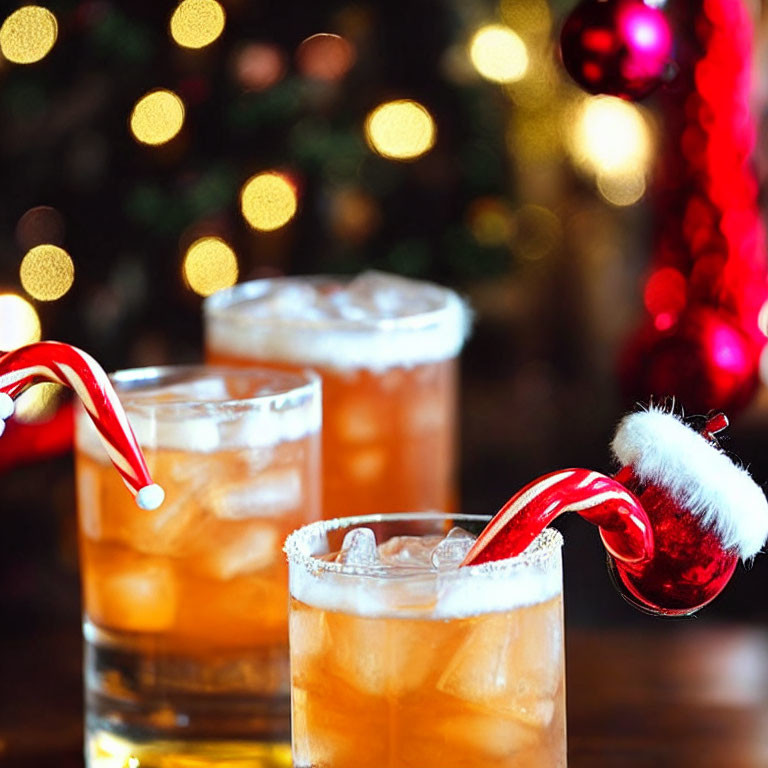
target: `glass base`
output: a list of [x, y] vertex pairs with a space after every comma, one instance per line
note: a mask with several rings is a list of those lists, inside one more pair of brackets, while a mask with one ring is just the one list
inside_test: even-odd
[[277, 647], [239, 651], [214, 651], [192, 656], [166, 652], [162, 639], [105, 631], [86, 621], [84, 628], [85, 721], [85, 752], [88, 768], [200, 768], [211, 765], [239, 768], [283, 768], [290, 765], [290, 710], [287, 648]]
[[222, 741], [206, 740], [192, 741], [156, 740], [142, 741], [116, 735], [107, 731], [90, 731], [86, 731], [85, 754], [87, 768], [204, 768], [211, 765], [220, 768], [288, 768], [292, 765], [290, 743], [263, 743], [255, 741]]

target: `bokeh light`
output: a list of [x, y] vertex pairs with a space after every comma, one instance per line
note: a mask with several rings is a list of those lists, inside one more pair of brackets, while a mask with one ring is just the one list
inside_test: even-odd
[[23, 258], [20, 268], [20, 277], [21, 283], [26, 292], [34, 298], [43, 301], [52, 301], [60, 298], [70, 290], [74, 281], [74, 265], [72, 259], [64, 249], [52, 244], [43, 244], [30, 249]]
[[584, 99], [577, 113], [572, 136], [572, 151], [577, 162], [595, 174], [622, 176], [647, 173], [652, 153], [652, 138], [650, 128], [644, 116], [636, 106], [615, 97], [597, 96]]
[[26, 300], [15, 294], [0, 294], [0, 350], [9, 351], [29, 343], [39, 341], [41, 337], [41, 327], [38, 315], [34, 307]]
[[234, 58], [236, 80], [248, 91], [263, 91], [275, 84], [285, 75], [285, 64], [284, 57], [277, 46], [265, 43], [250, 43], [241, 49]]
[[531, 204], [526, 204], [517, 210], [514, 216], [514, 223], [515, 229], [512, 244], [514, 252], [528, 260], [534, 261], [550, 256], [561, 245], [563, 234], [562, 224], [559, 217], [551, 210], [543, 206]]
[[42, 382], [25, 391], [15, 402], [14, 416], [19, 421], [25, 423], [40, 423], [48, 421], [54, 416], [61, 398], [65, 390], [64, 386], [51, 382]]
[[687, 283], [683, 274], [678, 270], [672, 267], [662, 267], [654, 272], [648, 279], [645, 286], [643, 297], [646, 308], [653, 318], [658, 330], [665, 330], [675, 322], [687, 303]]
[[61, 213], [51, 206], [37, 206], [28, 210], [20, 217], [15, 229], [16, 241], [20, 249], [25, 252], [37, 245], [45, 243], [59, 245], [63, 242], [65, 231], [65, 222]]
[[481, 245], [491, 247], [504, 245], [509, 243], [514, 233], [515, 227], [509, 204], [503, 198], [483, 197], [473, 201], [467, 209], [466, 222], [476, 241]]
[[646, 192], [646, 183], [645, 174], [641, 172], [630, 172], [619, 174], [601, 173], [597, 174], [597, 188], [601, 196], [610, 204], [620, 207], [630, 206], [640, 201]]
[[297, 49], [296, 60], [299, 71], [305, 76], [313, 79], [331, 81], [341, 79], [353, 65], [355, 58], [355, 52], [353, 46], [344, 38], [336, 34], [320, 33], [312, 36], [304, 40]]
[[514, 82], [523, 78], [527, 70], [529, 61], [525, 44], [518, 34], [508, 27], [495, 24], [484, 26], [476, 31], [469, 44], [469, 55], [473, 64], [481, 76], [494, 82], [503, 83]]
[[185, 112], [183, 103], [179, 97], [171, 91], [159, 89], [151, 92], [142, 97], [135, 105], [130, 118], [130, 129], [134, 136], [139, 142], [151, 145], [159, 145], [167, 142], [177, 135], [181, 129], [184, 121]]
[[329, 220], [330, 228], [334, 236], [340, 240], [358, 244], [364, 242], [377, 228], [381, 222], [381, 212], [375, 198], [364, 190], [355, 188], [342, 188], [335, 192], [330, 199], [329, 212]]
[[232, 248], [220, 238], [210, 236], [197, 239], [188, 249], [183, 260], [183, 271], [186, 282], [193, 291], [202, 296], [208, 296], [217, 291], [235, 284], [238, 277], [238, 265], [236, 256]]
[[295, 215], [298, 203], [296, 190], [293, 184], [283, 175], [275, 172], [264, 172], [251, 177], [242, 188], [240, 196], [241, 210], [244, 217], [252, 228], [263, 231], [272, 231], [278, 229], [288, 223]]
[[56, 41], [58, 33], [58, 26], [56, 18], [53, 13], [44, 7], [28, 5], [20, 8], [8, 16], [0, 28], [0, 51], [7, 60], [19, 64], [30, 64], [41, 60], [49, 53]]
[[398, 100], [383, 103], [369, 113], [365, 122], [365, 133], [369, 146], [380, 155], [388, 159], [411, 160], [420, 157], [433, 147], [436, 139], [436, 128], [434, 120], [426, 108], [417, 102], [410, 100]]
[[183, 0], [176, 8], [172, 15], [169, 26], [172, 38], [179, 46], [195, 49], [202, 48], [212, 43], [222, 34], [225, 24], [225, 12], [221, 5], [215, 0]]
[[758, 326], [763, 334], [768, 337], [768, 301], [765, 301], [762, 305], [758, 315]]

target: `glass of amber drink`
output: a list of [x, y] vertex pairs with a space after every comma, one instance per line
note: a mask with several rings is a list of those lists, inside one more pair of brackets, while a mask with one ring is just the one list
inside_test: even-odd
[[312, 523], [291, 535], [286, 543], [290, 574], [290, 638], [292, 690], [292, 738], [294, 768], [325, 766], [332, 768], [475, 768], [565, 768], [566, 758], [561, 556], [561, 536], [554, 530], [545, 530], [522, 556], [479, 566], [458, 567], [473, 539], [464, 529], [478, 529], [490, 518], [433, 513], [368, 516]]
[[456, 293], [436, 285], [371, 271], [351, 279], [340, 277], [291, 277], [249, 281], [216, 294], [205, 301], [206, 355], [210, 363], [232, 365], [267, 365], [289, 370], [310, 367], [320, 373], [323, 381], [323, 515], [326, 519], [364, 513], [406, 512], [416, 509], [454, 509], [457, 358], [468, 327], [468, 311]]
[[287, 611], [287, 566], [281, 550], [286, 535], [297, 527], [320, 517], [320, 381], [315, 374], [282, 373], [272, 370], [226, 370], [192, 366], [130, 370], [113, 375], [112, 380], [145, 455], [152, 477], [165, 489], [166, 501], [154, 512], [138, 509], [108, 460], [84, 411], [77, 416], [76, 470], [85, 634], [86, 753], [89, 766], [198, 766], [211, 765], [290, 765]]

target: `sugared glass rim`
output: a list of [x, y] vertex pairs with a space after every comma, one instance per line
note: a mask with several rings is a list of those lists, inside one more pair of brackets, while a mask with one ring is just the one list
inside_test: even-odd
[[[286, 372], [267, 367], [250, 366], [246, 368], [221, 366], [212, 366], [201, 364], [170, 365], [141, 367], [119, 370], [108, 375], [126, 412], [150, 412], [159, 416], [193, 415], [202, 412], [209, 415], [212, 410], [224, 410], [231, 412], [262, 410], [282, 410], [289, 409], [311, 399], [319, 400], [321, 396], [321, 377], [309, 369], [298, 372]], [[136, 385], [135, 392], [141, 392], [144, 384], [148, 390], [164, 386], [164, 379], [170, 379], [168, 385], [172, 384], [175, 377], [179, 384], [221, 378], [236, 378], [241, 380], [272, 379], [278, 382], [273, 391], [241, 398], [228, 397], [221, 399], [180, 397], [176, 399], [154, 401], [149, 397], [130, 398], [131, 384]]]
[[[462, 521], [489, 522], [494, 518], [490, 515], [454, 514], [434, 511], [381, 514], [337, 518], [312, 522], [294, 531], [287, 537], [283, 549], [290, 565], [302, 566], [314, 574], [324, 573], [354, 576], [383, 576], [395, 569], [401, 577], [423, 576], [433, 572], [420, 567], [409, 568], [400, 564], [396, 566], [379, 565], [365, 566], [352, 566], [323, 559], [307, 553], [301, 542], [317, 541], [321, 535], [330, 531], [363, 526], [370, 524], [395, 522], [448, 520], [458, 524]], [[546, 527], [522, 553], [514, 557], [460, 568], [457, 573], [472, 575], [490, 574], [544, 565], [560, 550], [563, 544], [562, 535], [555, 529]]]
[[315, 274], [311, 275], [291, 275], [266, 277], [244, 282], [216, 292], [203, 301], [203, 315], [211, 319], [223, 319], [241, 327], [262, 326], [272, 326], [317, 332], [328, 330], [337, 330], [349, 332], [392, 331], [416, 331], [440, 326], [458, 316], [463, 327], [461, 340], [465, 341], [471, 322], [471, 313], [467, 305], [456, 292], [447, 287], [427, 281], [417, 281], [442, 296], [442, 304], [434, 309], [393, 317], [369, 317], [358, 319], [327, 317], [317, 319], [274, 315], [256, 316], [240, 311], [239, 306], [247, 302], [263, 298], [268, 288], [275, 283], [304, 283], [317, 284], [328, 283], [347, 284], [357, 275], [346, 275]]

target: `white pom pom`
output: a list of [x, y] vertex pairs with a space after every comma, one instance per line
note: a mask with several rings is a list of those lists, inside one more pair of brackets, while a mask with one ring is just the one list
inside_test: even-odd
[[9, 418], [13, 415], [15, 408], [13, 399], [8, 394], [0, 392], [0, 420], [5, 420]]
[[154, 510], [161, 506], [165, 498], [165, 493], [161, 486], [153, 484], [139, 490], [136, 496], [136, 502], [139, 508], [146, 510]]
[[5, 421], [1, 419], [0, 420], [0, 435], [1, 437], [5, 430]]

